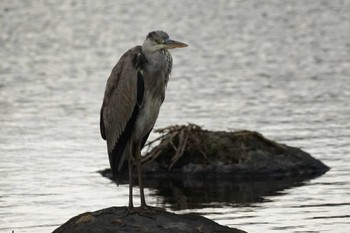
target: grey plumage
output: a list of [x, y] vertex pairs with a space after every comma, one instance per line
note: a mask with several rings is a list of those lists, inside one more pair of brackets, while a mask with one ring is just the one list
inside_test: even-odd
[[148, 34], [142, 46], [137, 46], [127, 51], [120, 59], [112, 71], [107, 83], [103, 102], [100, 115], [100, 130], [102, 138], [106, 140], [110, 164], [113, 173], [114, 179], [118, 180], [127, 163], [129, 170], [129, 210], [133, 209], [132, 200], [132, 182], [131, 177], [133, 165], [137, 167], [142, 208], [146, 207], [143, 191], [141, 172], [141, 150], [145, 143], [155, 123], [158, 116], [160, 107], [165, 97], [165, 91], [172, 67], [172, 58], [168, 49], [179, 47], [186, 47], [187, 45], [181, 42], [170, 40], [168, 34], [162, 31], [155, 31]]

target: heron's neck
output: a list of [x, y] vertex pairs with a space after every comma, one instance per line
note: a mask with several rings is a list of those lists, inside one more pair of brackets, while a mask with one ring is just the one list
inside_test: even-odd
[[167, 77], [170, 74], [172, 65], [172, 58], [170, 53], [168, 50], [162, 49], [163, 50], [158, 50], [154, 52], [148, 52], [143, 51], [143, 53], [147, 60], [147, 65], [149, 70], [155, 73], [161, 72], [162, 70]]
[[147, 61], [145, 64], [144, 69], [143, 67], [145, 73], [144, 74], [149, 77], [148, 82], [150, 86], [155, 87], [154, 89], [160, 90], [164, 90], [164, 87], [166, 87], [168, 82], [171, 70], [172, 64], [172, 59], [169, 51], [165, 50], [157, 50], [156, 52], [152, 53], [143, 53]]

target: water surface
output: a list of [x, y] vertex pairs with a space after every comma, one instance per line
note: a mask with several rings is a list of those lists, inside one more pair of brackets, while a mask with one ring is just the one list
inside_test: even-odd
[[[109, 166], [105, 145], [99, 134], [99, 111], [107, 78], [113, 66], [126, 49], [142, 42], [149, 30], [164, 29], [174, 38], [189, 44], [189, 48], [173, 51], [174, 65], [165, 100], [156, 127], [192, 122], [210, 129], [242, 129], [255, 130], [276, 141], [301, 148], [330, 166], [331, 170], [323, 176], [279, 188], [273, 192], [264, 192], [263, 186], [254, 185], [262, 194], [249, 199], [249, 190], [240, 203], [237, 199], [208, 199], [205, 205], [178, 207], [177, 200], [166, 199], [158, 189], [146, 189], [148, 204], [168, 207], [170, 211], [199, 213], [220, 223], [252, 232], [345, 232], [350, 222], [350, 43], [350, 2], [345, 0], [269, 1], [238, 0], [232, 1], [92, 1], [43, 1], [2, 0], [0, 6], [0, 232], [50, 232], [75, 214], [107, 207], [127, 205], [128, 186], [116, 186], [96, 172]], [[237, 184], [231, 190], [243, 189], [247, 186]]]

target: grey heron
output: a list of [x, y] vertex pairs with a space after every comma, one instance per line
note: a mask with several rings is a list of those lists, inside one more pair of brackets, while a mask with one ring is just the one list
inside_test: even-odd
[[140, 193], [141, 205], [138, 210], [148, 210], [145, 199], [142, 179], [141, 150], [154, 126], [164, 99], [167, 84], [172, 67], [172, 57], [168, 49], [186, 47], [188, 46], [184, 43], [170, 39], [167, 33], [163, 31], [153, 31], [148, 34], [143, 44], [132, 48], [122, 55], [120, 59], [112, 70], [107, 82], [100, 114], [100, 132], [103, 139], [107, 141], [107, 147], [110, 165], [114, 178], [118, 183], [121, 175], [128, 170], [129, 180], [129, 196], [128, 213], [134, 211], [133, 200], [133, 186], [132, 182], [133, 166], [136, 165]]

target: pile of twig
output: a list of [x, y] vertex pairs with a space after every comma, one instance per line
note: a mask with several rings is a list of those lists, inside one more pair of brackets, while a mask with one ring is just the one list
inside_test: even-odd
[[[177, 125], [159, 129], [155, 130], [156, 133], [160, 133], [162, 135], [146, 144], [149, 152], [147, 154], [143, 160], [142, 163], [150, 162], [158, 158], [169, 146], [169, 145], [174, 149], [175, 153], [171, 160], [168, 170], [170, 171], [176, 163], [183, 155], [186, 150], [193, 149], [197, 150], [206, 160], [210, 162], [205, 152], [205, 144], [203, 144], [200, 135], [204, 130], [199, 126], [194, 124], [189, 124], [187, 125]], [[154, 146], [154, 144], [159, 142], [158, 146]], [[152, 148], [150, 152], [150, 148]]]

